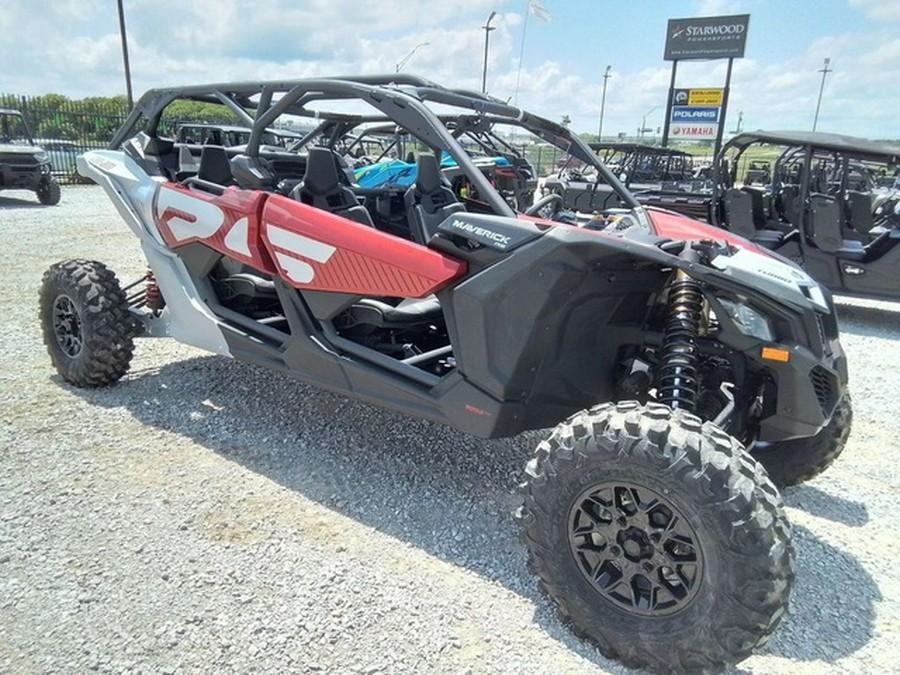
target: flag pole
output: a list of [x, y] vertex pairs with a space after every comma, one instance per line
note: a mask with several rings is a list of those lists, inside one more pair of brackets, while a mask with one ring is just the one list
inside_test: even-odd
[[525, 41], [528, 18], [530, 11], [531, 0], [526, 0], [525, 5], [525, 18], [524, 18], [518, 66], [516, 83], [513, 101], [514, 106], [517, 106], [517, 98], [519, 92]]

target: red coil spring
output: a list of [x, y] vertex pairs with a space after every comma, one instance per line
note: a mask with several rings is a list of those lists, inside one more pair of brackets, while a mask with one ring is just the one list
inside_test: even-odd
[[162, 308], [162, 296], [154, 275], [152, 270], [148, 270], [147, 274], [145, 278], [146, 282], [146, 292], [145, 299], [146, 307], [155, 313], [159, 312]]

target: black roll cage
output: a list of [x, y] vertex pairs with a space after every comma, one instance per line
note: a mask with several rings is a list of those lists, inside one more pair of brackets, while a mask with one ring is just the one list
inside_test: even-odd
[[[757, 131], [740, 133], [728, 141], [722, 148], [714, 163], [713, 170], [714, 185], [720, 190], [732, 186], [735, 177], [731, 174], [736, 169], [739, 159], [748, 148], [761, 144], [784, 147], [773, 165], [773, 178], [781, 174], [781, 169], [785, 164], [802, 156], [802, 171], [808, 175], [812, 158], [820, 151], [829, 152], [846, 160], [854, 160], [884, 162], [895, 165], [900, 164], [900, 146], [849, 136], [820, 132], [782, 131]], [[730, 159], [732, 166], [726, 166], [726, 159]], [[734, 154], [729, 158], [729, 152]]]
[[[252, 129], [245, 153], [250, 159], [258, 157], [263, 132], [281, 115], [286, 114], [322, 120], [318, 128], [305, 136], [295, 147], [301, 147], [325, 129], [336, 135], [332, 140], [361, 124], [395, 122], [436, 153], [447, 151], [497, 215], [513, 217], [515, 213], [479, 169], [440, 116], [430, 109], [425, 103], [449, 106], [471, 110], [489, 125], [500, 123], [519, 126], [558, 148], [593, 166], [618, 193], [628, 208], [639, 208], [640, 204], [605, 166], [584, 142], [563, 126], [483, 94], [464, 90], [447, 89], [417, 75], [392, 74], [283, 81], [224, 83], [148, 90], [137, 102], [123, 125], [110, 142], [109, 148], [114, 150], [140, 130], [156, 138], [164, 109], [177, 98], [225, 105], [241, 122]], [[359, 115], [311, 110], [305, 106], [315, 101], [336, 99], [360, 100], [381, 111], [384, 115]], [[142, 118], [147, 120], [146, 129], [138, 126]]]

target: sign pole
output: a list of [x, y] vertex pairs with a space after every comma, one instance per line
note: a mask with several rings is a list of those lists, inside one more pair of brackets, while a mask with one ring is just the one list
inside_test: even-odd
[[714, 148], [713, 157], [717, 157], [721, 148], [725, 126], [726, 119], [731, 77], [732, 73], [733, 58], [729, 57], [728, 60], [725, 85], [723, 93], [720, 116]]
[[118, 0], [118, 13], [124, 66], [124, 70], [127, 93], [127, 100], [130, 111], [134, 106], [129, 58], [127, 42], [125, 20], [122, 0]]
[[664, 129], [662, 139], [662, 147], [668, 147], [668, 142], [674, 97], [674, 90], [678, 60], [672, 60], [672, 67], [665, 117]]

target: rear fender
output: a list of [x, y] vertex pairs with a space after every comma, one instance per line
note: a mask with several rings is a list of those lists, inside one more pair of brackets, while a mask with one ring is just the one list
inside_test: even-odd
[[137, 315], [144, 325], [146, 335], [156, 337], [170, 337], [205, 350], [226, 356], [230, 354], [219, 323], [204, 301], [204, 295], [213, 291], [207, 288], [199, 289], [179, 257], [166, 247], [153, 216], [153, 206], [163, 179], [149, 177], [136, 163], [120, 151], [90, 151], [77, 159], [79, 173], [96, 181], [105, 190], [130, 229], [139, 237], [146, 257], [166, 304], [159, 314], [142, 313]]
[[78, 172], [83, 176], [94, 180], [103, 188], [130, 229], [143, 241], [151, 242], [159, 246], [164, 246], [164, 240], [155, 225], [152, 210], [160, 184], [164, 179], [147, 175], [131, 158], [119, 151], [96, 150], [87, 152], [77, 158]]

